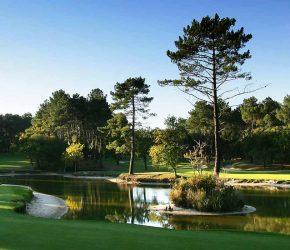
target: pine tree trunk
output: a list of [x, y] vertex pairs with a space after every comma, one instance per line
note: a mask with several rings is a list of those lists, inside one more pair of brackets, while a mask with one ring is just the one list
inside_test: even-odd
[[131, 224], [134, 224], [135, 218], [135, 211], [134, 204], [133, 189], [131, 188], [129, 188], [129, 201], [131, 216]]
[[174, 177], [177, 178], [177, 174], [176, 169], [175, 167], [172, 167], [174, 172]]
[[214, 119], [214, 142], [215, 154], [214, 173], [215, 176], [219, 176], [220, 170], [220, 132], [219, 115], [218, 100], [217, 91], [216, 72], [216, 67], [215, 50], [213, 50], [213, 97]]
[[98, 147], [99, 162], [99, 167], [102, 168], [104, 167], [103, 162], [103, 152], [102, 143], [102, 139], [101, 137], [99, 138]]
[[147, 202], [146, 191], [146, 190], [147, 189], [143, 188], [143, 200], [146, 207]]
[[133, 95], [132, 100], [132, 123], [131, 140], [131, 155], [130, 159], [129, 174], [134, 174], [134, 166], [135, 150], [135, 98]]

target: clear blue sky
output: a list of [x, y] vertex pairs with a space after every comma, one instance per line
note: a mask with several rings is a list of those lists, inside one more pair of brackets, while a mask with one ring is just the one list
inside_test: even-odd
[[[245, 65], [245, 70], [252, 72], [254, 82], [259, 84], [270, 83], [269, 87], [254, 94], [259, 99], [269, 96], [281, 102], [285, 94], [290, 94], [290, 0], [184, 0], [180, 1], [174, 0], [108, 0], [104, 1], [92, 0], [0, 0], [0, 113], [34, 113], [42, 102], [55, 90], [63, 89], [69, 93], [79, 93], [85, 96], [92, 88], [100, 88], [108, 95], [117, 81], [121, 82], [130, 77], [143, 76], [151, 86], [151, 93], [155, 98], [151, 106], [152, 111], [159, 114], [148, 121], [148, 126], [162, 126], [165, 117], [170, 114], [185, 117], [192, 106], [186, 99], [187, 97], [176, 89], [158, 87], [157, 80], [168, 78], [178, 78], [178, 72], [165, 53], [167, 49], [174, 49], [174, 42], [182, 32], [182, 28], [191, 22], [193, 18], [199, 19], [206, 15], [213, 15], [217, 13], [222, 17], [227, 16], [237, 18], [237, 27], [244, 26], [247, 33], [253, 33], [253, 38], [248, 46], [253, 56]], [[238, 98], [232, 102], [237, 105], [242, 99]]]

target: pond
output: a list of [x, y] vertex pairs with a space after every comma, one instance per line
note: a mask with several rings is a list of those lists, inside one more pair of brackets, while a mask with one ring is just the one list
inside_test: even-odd
[[45, 176], [39, 177], [0, 177], [0, 183], [24, 185], [30, 186], [36, 191], [57, 196], [64, 199], [70, 208], [64, 219], [89, 220], [104, 220], [114, 222], [128, 223], [159, 227], [190, 230], [199, 229], [229, 229], [249, 231], [266, 231], [286, 234], [290, 234], [290, 189], [262, 189], [244, 188], [240, 190], [244, 198], [246, 204], [256, 207], [257, 211], [255, 213], [244, 216], [195, 216], [161, 215], [154, 213], [150, 213], [147, 209], [149, 205], [156, 204], [167, 204], [169, 200], [169, 195], [170, 189], [166, 187], [146, 187], [116, 184], [105, 180], [91, 180], [69, 179], [61, 177], [51, 177]]

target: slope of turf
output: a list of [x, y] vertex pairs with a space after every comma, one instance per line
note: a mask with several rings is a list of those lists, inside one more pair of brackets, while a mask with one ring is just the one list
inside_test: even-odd
[[218, 249], [287, 249], [290, 244], [290, 237], [279, 235], [238, 232], [216, 231], [178, 231], [122, 224], [118, 224], [88, 221], [78, 221], [50, 220], [31, 218], [19, 215], [15, 216], [10, 215], [5, 217], [1, 214], [0, 241], [0, 249], [27, 249], [31, 250], [36, 249], [131, 249]]
[[11, 153], [7, 153], [5, 154], [0, 154], [0, 171], [13, 171], [26, 170], [31, 169], [31, 165], [29, 161], [25, 156], [21, 154]]
[[1, 213], [1, 209], [12, 210], [18, 209], [24, 206], [25, 206], [26, 202], [31, 200], [32, 196], [32, 191], [28, 188], [17, 186], [10, 186], [0, 185], [0, 215]]
[[[290, 236], [272, 234], [252, 233], [232, 231], [179, 231], [124, 224], [120, 224], [91, 221], [79, 221], [55, 220], [35, 218], [23, 215], [17, 214], [8, 210], [0, 209], [0, 249], [16, 249], [29, 250], [40, 249], [44, 250], [49, 249], [121, 249], [148, 249], [152, 250], [169, 249], [214, 249], [218, 250], [231, 249], [242, 250], [261, 249], [265, 250], [270, 249], [288, 249], [290, 242]], [[3, 190], [1, 186], [0, 193], [0, 200], [4, 198], [4, 193], [13, 194], [16, 192], [19, 196], [19, 187], [10, 187]], [[27, 199], [27, 190], [23, 190], [23, 200]], [[13, 202], [15, 197], [11, 194], [10, 201]], [[7, 203], [8, 198], [7, 194], [5, 200]]]

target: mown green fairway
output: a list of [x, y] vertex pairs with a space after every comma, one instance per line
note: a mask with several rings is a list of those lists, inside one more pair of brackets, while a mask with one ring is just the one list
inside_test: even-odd
[[[229, 231], [180, 231], [163, 229], [132, 225], [109, 223], [94, 221], [76, 221], [45, 219], [35, 218], [19, 214], [2, 208], [0, 211], [0, 219], [1, 223], [0, 232], [0, 249], [25, 249], [29, 250], [40, 249], [124, 249], [215, 249], [238, 249], [242, 250], [247, 249], [287, 249], [290, 244], [290, 237], [283, 235]], [[22, 200], [28, 199], [30, 191], [16, 187], [0, 187], [0, 202], [7, 201], [10, 196], [10, 203], [15, 199], [14, 194], [17, 194], [17, 199], [21, 199], [21, 191], [22, 193]], [[14, 206], [10, 204], [10, 209]]]
[[264, 172], [258, 171], [232, 171], [234, 172], [221, 173], [221, 175], [219, 175], [223, 178], [234, 179], [256, 180], [271, 180], [282, 181], [286, 181], [290, 180], [290, 171], [271, 171], [267, 172], [263, 171]]
[[30, 189], [22, 187], [16, 186], [10, 186], [0, 185], [0, 215], [3, 210], [3, 209], [8, 210], [14, 210], [26, 205], [24, 204], [32, 198], [32, 192]]
[[[269, 180], [286, 181], [290, 180], [290, 170], [232, 170], [222, 169], [220, 176], [223, 178], [232, 179], [257, 180]], [[31, 170], [31, 166], [29, 160], [20, 154], [0, 154], [0, 172], [9, 172], [13, 171], [15, 172], [20, 171]], [[96, 169], [96, 166], [89, 166], [89, 172], [85, 171], [79, 174], [88, 175], [115, 176], [123, 173], [127, 173], [128, 169], [128, 161], [121, 162], [118, 167], [113, 159], [106, 159], [104, 162], [105, 167], [96, 171], [93, 170]], [[136, 159], [135, 174], [141, 174], [140, 178], [147, 178], [162, 179], [162, 174], [164, 178], [172, 177], [173, 175], [171, 169], [166, 167], [159, 167], [153, 166], [149, 163], [146, 171], [144, 168], [143, 163], [140, 159]], [[189, 163], [181, 163], [177, 168], [177, 173], [182, 176], [188, 177], [192, 176], [193, 172], [191, 167], [190, 167]], [[203, 172], [207, 174], [212, 174], [212, 167], [210, 167]], [[81, 166], [77, 171], [82, 171]], [[243, 163], [243, 167], [248, 165]], [[242, 164], [238, 164], [237, 166], [241, 166]]]
[[0, 171], [12, 171], [27, 170], [31, 168], [30, 161], [23, 156], [24, 155], [18, 154], [6, 153], [8, 154], [0, 154]]
[[[277, 171], [260, 171], [244, 170], [246, 171], [240, 170], [235, 170], [231, 171], [223, 171], [219, 174], [221, 178], [230, 179], [234, 179], [255, 180], [271, 180], [282, 181], [286, 181], [290, 180], [290, 172], [289, 170]], [[183, 169], [178, 171], [179, 174], [183, 176], [188, 177], [192, 175], [193, 174], [192, 170], [189, 170]], [[212, 171], [207, 170], [203, 173], [212, 174]]]
[[0, 240], [0, 249], [27, 249], [31, 250], [36, 249], [159, 249], [222, 249], [220, 250], [229, 249], [287, 249], [290, 244], [290, 237], [286, 236], [269, 234], [217, 231], [179, 231], [162, 229], [139, 226], [88, 221], [78, 221], [48, 220], [25, 217], [26, 216], [14, 216], [10, 215], [5, 217], [2, 213], [1, 217]]

